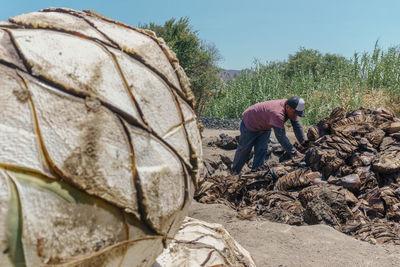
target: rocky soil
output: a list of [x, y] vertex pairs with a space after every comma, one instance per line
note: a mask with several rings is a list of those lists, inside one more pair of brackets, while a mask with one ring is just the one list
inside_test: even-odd
[[198, 117], [198, 121], [202, 122], [205, 128], [209, 129], [228, 130], [238, 130], [240, 125], [241, 120], [237, 119], [229, 119], [209, 118], [204, 118], [200, 117], [199, 119]]

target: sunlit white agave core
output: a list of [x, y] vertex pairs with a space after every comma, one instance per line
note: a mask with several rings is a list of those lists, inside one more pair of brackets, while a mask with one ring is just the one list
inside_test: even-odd
[[150, 266], [179, 228], [184, 218], [197, 181], [199, 164], [202, 154], [200, 137], [193, 108], [193, 99], [188, 80], [175, 55], [164, 42], [152, 32], [139, 29], [114, 21], [91, 11], [78, 11], [61, 8], [51, 8], [11, 18], [9, 22], [0, 22], [0, 250], [0, 262], [6, 266], [43, 266], [47, 264], [69, 266]]

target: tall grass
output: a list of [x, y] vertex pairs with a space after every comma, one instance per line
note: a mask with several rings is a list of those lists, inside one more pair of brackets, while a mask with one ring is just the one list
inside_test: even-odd
[[295, 95], [303, 97], [306, 101], [306, 117], [301, 120], [306, 125], [314, 124], [329, 114], [333, 108], [340, 106], [348, 110], [360, 107], [375, 108], [379, 106], [390, 107], [398, 116], [400, 112], [400, 46], [391, 47], [385, 51], [376, 43], [373, 53], [355, 53], [353, 57], [349, 59], [340, 56], [328, 54], [323, 55], [317, 51], [302, 49], [293, 56], [290, 56], [288, 61], [263, 64], [254, 61], [254, 66], [251, 71], [244, 71], [234, 80], [223, 83], [216, 89], [215, 93], [208, 103], [206, 110], [202, 115], [223, 118], [240, 118], [243, 111], [249, 106], [262, 101], [285, 98]]

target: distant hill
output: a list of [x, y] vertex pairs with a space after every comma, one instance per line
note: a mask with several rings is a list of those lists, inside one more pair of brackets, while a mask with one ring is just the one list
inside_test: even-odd
[[218, 77], [223, 81], [227, 81], [235, 79], [238, 75], [245, 71], [249, 71], [252, 72], [252, 71], [248, 69], [245, 69], [241, 70], [222, 70], [222, 71], [218, 73]]
[[218, 75], [219, 77], [222, 81], [226, 81], [234, 79], [236, 76], [240, 74], [242, 70], [222, 70]]

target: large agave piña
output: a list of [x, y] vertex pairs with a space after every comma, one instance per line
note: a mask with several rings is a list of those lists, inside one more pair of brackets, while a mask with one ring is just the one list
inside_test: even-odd
[[79, 11], [57, 8], [52, 8], [11, 18], [9, 22], [0, 22], [0, 258], [1, 266], [41, 266], [45, 265], [112, 266], [147, 266], [151, 264], [171, 237], [177, 232], [184, 217], [197, 179], [201, 145], [193, 109], [193, 100], [188, 81], [173, 52], [151, 32], [138, 29], [116, 22], [90, 11]]

